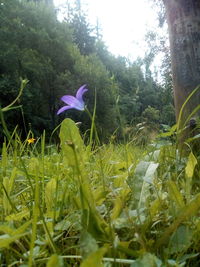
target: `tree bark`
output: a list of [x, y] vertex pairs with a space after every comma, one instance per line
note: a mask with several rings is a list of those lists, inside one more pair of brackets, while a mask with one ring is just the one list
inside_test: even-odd
[[[174, 95], [176, 114], [176, 119], [178, 120], [180, 109], [190, 93], [200, 84], [200, 0], [163, 0], [166, 10], [167, 20], [169, 33], [170, 45], [173, 79]], [[182, 118], [181, 123], [182, 126], [190, 113], [200, 104], [200, 89], [190, 100], [184, 109]], [[194, 116], [198, 117], [199, 113]]]

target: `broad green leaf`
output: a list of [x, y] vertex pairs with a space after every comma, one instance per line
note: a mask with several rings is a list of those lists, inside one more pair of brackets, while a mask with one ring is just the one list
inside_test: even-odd
[[135, 210], [131, 210], [127, 208], [125, 208], [122, 212], [120, 216], [121, 217], [119, 217], [113, 221], [113, 223], [115, 227], [115, 229], [127, 228], [132, 227], [132, 223], [134, 220], [134, 224], [140, 225], [140, 224], [145, 222], [146, 218], [146, 215], [143, 208]]
[[192, 178], [194, 173], [195, 166], [197, 165], [197, 160], [193, 153], [191, 151], [188, 158], [188, 161], [185, 169], [186, 175], [188, 178]]
[[94, 190], [93, 189], [93, 193], [95, 200], [96, 205], [99, 206], [105, 201], [106, 197], [109, 192], [110, 191], [107, 191], [102, 187], [101, 186], [99, 187]]
[[14, 183], [17, 173], [17, 169], [18, 168], [14, 167], [11, 173], [10, 180], [9, 191], [9, 195], [11, 191], [12, 191]]
[[156, 172], [157, 168], [159, 165], [158, 163], [150, 162], [149, 161], [149, 166], [148, 166], [144, 177], [142, 177], [144, 181], [143, 182], [140, 193], [140, 196], [138, 204], [138, 208], [144, 208], [146, 205], [147, 200], [150, 195], [150, 185], [154, 183], [154, 179], [156, 176]]
[[90, 254], [98, 250], [98, 248], [99, 248], [97, 243], [95, 239], [94, 239], [90, 233], [84, 231], [81, 235], [80, 239], [80, 243], [81, 253], [83, 257], [84, 258], [85, 258]]
[[108, 233], [106, 232], [107, 226], [107, 224], [100, 214], [98, 212], [95, 206], [94, 199], [91, 191], [88, 184], [82, 184], [80, 187], [80, 196], [82, 208], [82, 225], [85, 231], [88, 231], [94, 237], [97, 239], [104, 239], [108, 238]]
[[133, 192], [133, 195], [135, 206], [136, 207], [141, 195], [141, 191], [144, 183], [143, 178], [145, 175], [149, 165], [150, 165], [150, 162], [142, 161], [140, 161], [137, 165], [135, 170], [134, 173], [133, 179], [130, 179], [129, 177], [128, 183]]
[[94, 198], [90, 185], [86, 182], [85, 182], [81, 184], [80, 189], [80, 197], [82, 208], [87, 209], [90, 207], [90, 208], [95, 209], [95, 205]]
[[175, 134], [175, 133], [177, 129], [177, 124], [175, 124], [175, 125], [171, 127], [171, 128], [168, 132], [162, 133], [158, 136], [162, 137], [169, 137]]
[[180, 191], [177, 186], [175, 182], [171, 181], [169, 181], [167, 182], [169, 195], [170, 199], [172, 199], [176, 204], [179, 209], [184, 207], [185, 205], [183, 198], [183, 197], [180, 192]]
[[135, 175], [139, 176], [140, 178], [145, 176], [147, 170], [150, 164], [150, 162], [146, 161], [140, 161], [136, 167], [135, 171]]
[[81, 263], [80, 267], [93, 267], [91, 266], [99, 267], [103, 267], [102, 259], [103, 259], [104, 254], [108, 251], [109, 247], [107, 245], [103, 245], [105, 246], [92, 253]]
[[54, 228], [56, 231], [67, 231], [70, 227], [72, 225], [71, 222], [66, 219], [65, 219], [61, 221], [56, 224]]
[[10, 182], [9, 184], [10, 179], [8, 177], [4, 177], [3, 180], [3, 184], [5, 189], [7, 193], [8, 194], [9, 194], [9, 190]]
[[63, 262], [62, 258], [57, 255], [58, 254], [55, 254], [51, 255], [51, 256], [48, 261], [46, 267], [61, 267], [63, 266]]
[[8, 177], [4, 177], [3, 180], [3, 184], [4, 188], [3, 193], [3, 207], [6, 215], [9, 214], [12, 209], [12, 208], [11, 204], [9, 200], [10, 200], [9, 191], [10, 193], [10, 179]]
[[51, 212], [55, 204], [55, 199], [56, 185], [56, 181], [53, 177], [47, 184], [45, 188], [45, 201], [47, 209], [47, 213]]
[[6, 144], [5, 142], [3, 143], [2, 154], [1, 165], [3, 170], [3, 174], [5, 177], [7, 168], [8, 161], [8, 157]]
[[119, 194], [115, 200], [114, 203], [114, 207], [111, 213], [111, 219], [114, 220], [117, 218], [118, 218], [122, 211], [125, 205], [127, 198], [127, 197], [131, 190], [129, 189], [131, 188], [126, 188], [122, 190], [121, 190]]
[[11, 174], [10, 178], [6, 177], [3, 178], [4, 191], [3, 198], [3, 207], [5, 211], [6, 216], [7, 215], [11, 212], [12, 208], [12, 204], [11, 201], [12, 201], [10, 197], [10, 194], [13, 188], [14, 181], [17, 173], [17, 169], [18, 168], [14, 167], [11, 173]]
[[150, 162], [150, 163], [147, 169], [144, 178], [143, 176], [144, 181], [146, 181], [148, 183], [152, 184], [154, 179], [156, 175], [156, 171], [159, 165], [159, 163]]
[[37, 171], [38, 173], [39, 169], [39, 160], [36, 158], [31, 158], [29, 162], [29, 164], [28, 168], [29, 172], [34, 173]]
[[68, 119], [63, 120], [62, 125], [61, 123], [60, 135], [59, 135], [61, 143], [61, 148], [64, 159], [70, 166], [76, 166], [84, 159], [85, 151], [85, 147], [82, 139], [80, 135], [79, 130], [75, 122], [68, 118]]
[[165, 230], [162, 236], [158, 240], [156, 244], [156, 248], [158, 248], [162, 245], [167, 242], [173, 232], [176, 231], [177, 227], [185, 220], [189, 220], [191, 216], [194, 216], [199, 211], [200, 207], [200, 193], [196, 195], [192, 201], [183, 208], [179, 214], [177, 219]]
[[144, 158], [145, 161], [158, 161], [160, 154], [160, 149], [158, 150], [156, 150], [152, 152], [147, 154]]
[[150, 191], [149, 190], [151, 185], [154, 181], [154, 177], [155, 179], [157, 174], [157, 169], [159, 165], [159, 163], [155, 163], [151, 161], [140, 161], [136, 167], [133, 179], [128, 178], [128, 183], [133, 192], [133, 201], [135, 204], [135, 208], [142, 208], [146, 206], [146, 201], [150, 195]]
[[162, 204], [162, 199], [158, 198], [152, 202], [150, 208], [149, 207], [150, 214], [152, 218], [160, 211]]
[[[46, 222], [46, 226], [48, 230], [48, 231], [52, 236], [54, 232], [53, 222], [49, 220]], [[47, 233], [47, 237], [48, 239], [48, 235]]]
[[134, 263], [131, 264], [131, 267], [159, 267], [163, 266], [162, 261], [155, 256], [155, 255], [148, 253], [147, 253], [143, 255], [141, 259], [137, 259]]
[[178, 227], [176, 231], [172, 234], [167, 250], [170, 254], [178, 253], [186, 251], [191, 244], [192, 237], [192, 231], [187, 227], [189, 226], [181, 225], [183, 226]]

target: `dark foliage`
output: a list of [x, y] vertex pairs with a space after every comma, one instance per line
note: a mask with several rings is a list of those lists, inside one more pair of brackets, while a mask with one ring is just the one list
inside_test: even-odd
[[[16, 97], [20, 83], [20, 77], [30, 80], [20, 100], [21, 109], [6, 112], [5, 117], [10, 132], [18, 124], [24, 137], [30, 127], [39, 136], [45, 129], [49, 136], [52, 131], [64, 117], [68, 116], [77, 121], [83, 121], [81, 128], [84, 132], [90, 128], [90, 120], [86, 114], [73, 110], [59, 116], [55, 113], [62, 104], [59, 98], [65, 94], [73, 94], [83, 84], [87, 84], [89, 89], [86, 95], [86, 103], [91, 112], [94, 108], [95, 90], [97, 102], [96, 123], [102, 140], [105, 141], [116, 129], [120, 130], [123, 125], [131, 125], [142, 120], [141, 114], [149, 105], [162, 113], [163, 107], [165, 111], [170, 113], [170, 102], [166, 95], [165, 90], [159, 86], [154, 81], [151, 75], [145, 76], [140, 68], [147, 63], [139, 61], [132, 63], [128, 62], [126, 58], [113, 56], [107, 49], [99, 34], [95, 35], [100, 29], [92, 29], [87, 21], [87, 17], [81, 8], [79, 0], [75, 7], [70, 7], [69, 17], [63, 22], [58, 22], [56, 11], [51, 1], [35, 1], [1, 0], [0, 11], [0, 49], [0, 90], [1, 96], [0, 103], [2, 107], [6, 106]], [[160, 116], [159, 122], [167, 123], [167, 118]]]

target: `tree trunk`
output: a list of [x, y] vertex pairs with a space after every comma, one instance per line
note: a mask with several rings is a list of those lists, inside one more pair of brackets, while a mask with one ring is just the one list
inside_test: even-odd
[[[172, 68], [173, 76], [174, 98], [175, 102], [176, 116], [177, 120], [182, 106], [185, 101], [190, 93], [200, 84], [200, 0], [163, 0], [166, 10], [169, 33]], [[182, 126], [190, 113], [200, 104], [200, 89], [190, 100], [186, 106], [184, 110], [181, 122]], [[191, 121], [194, 123], [194, 117]], [[194, 116], [198, 117], [199, 113]]]

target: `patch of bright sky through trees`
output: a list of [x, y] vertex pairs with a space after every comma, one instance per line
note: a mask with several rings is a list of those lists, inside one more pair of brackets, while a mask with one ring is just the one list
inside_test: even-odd
[[[82, 7], [87, 15], [89, 21], [91, 25], [95, 26], [98, 20], [103, 38], [103, 40], [107, 46], [110, 52], [117, 56], [119, 55], [124, 56], [128, 58], [132, 61], [137, 59], [139, 57], [144, 57], [145, 53], [148, 49], [147, 44], [145, 41], [145, 35], [148, 30], [154, 30], [158, 31], [157, 11], [152, 7], [152, 2], [149, 0], [81, 0]], [[56, 7], [64, 5], [68, 0], [54, 0], [54, 3]], [[159, 65], [160, 57], [155, 61], [154, 66]], [[73, 4], [75, 0], [69, 0], [68, 3]]]

